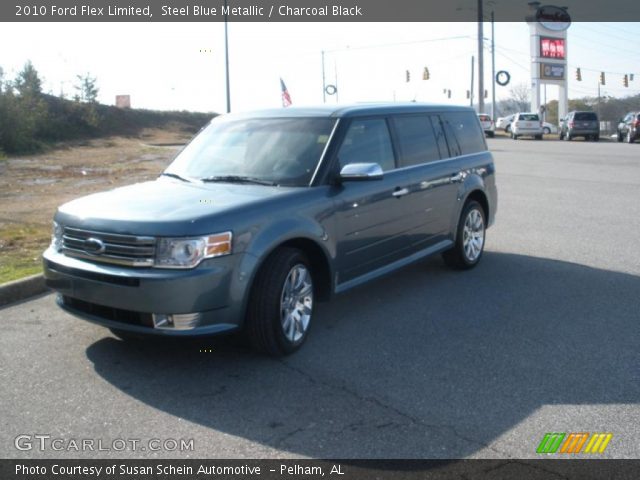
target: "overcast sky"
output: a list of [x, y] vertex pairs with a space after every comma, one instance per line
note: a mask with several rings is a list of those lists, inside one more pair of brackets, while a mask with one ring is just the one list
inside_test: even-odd
[[[281, 106], [279, 78], [284, 78], [295, 106], [322, 104], [322, 73], [321, 51], [325, 50], [326, 83], [338, 83], [338, 98], [329, 96], [327, 102], [414, 100], [441, 103], [465, 104], [470, 81], [471, 55], [477, 55], [477, 25], [473, 23], [232, 23], [229, 27], [232, 111]], [[76, 74], [88, 72], [97, 77], [101, 103], [114, 104], [116, 94], [131, 94], [132, 107], [223, 112], [225, 108], [223, 23], [0, 23], [0, 44], [4, 45], [0, 64], [10, 78], [30, 59], [43, 77], [46, 91], [71, 95]], [[602, 94], [620, 96], [640, 94], [640, 23], [573, 23], [568, 32], [569, 98], [596, 95], [599, 70], [609, 72]], [[496, 68], [511, 72], [512, 84], [529, 83], [529, 29], [524, 23], [496, 23]], [[490, 88], [491, 57], [488, 40], [485, 51], [486, 88]], [[623, 73], [635, 73], [635, 79], [627, 89], [622, 86]], [[497, 87], [498, 99], [508, 96], [508, 87]], [[548, 86], [547, 99], [557, 98], [557, 88]], [[575, 82], [575, 69], [582, 68], [583, 82]], [[423, 67], [429, 67], [430, 81], [422, 81]], [[492, 26], [485, 22], [485, 38], [490, 39]], [[406, 84], [404, 72], [411, 71], [411, 82]], [[453, 91], [451, 100], [443, 93], [444, 89]]]

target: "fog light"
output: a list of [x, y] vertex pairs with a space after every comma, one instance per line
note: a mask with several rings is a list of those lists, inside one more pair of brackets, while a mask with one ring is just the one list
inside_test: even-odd
[[172, 326], [172, 320], [170, 315], [160, 314], [153, 314], [153, 320], [154, 328], [171, 328]]
[[189, 314], [153, 314], [153, 320], [154, 328], [163, 329], [188, 330], [197, 327], [201, 319], [201, 313], [191, 313]]

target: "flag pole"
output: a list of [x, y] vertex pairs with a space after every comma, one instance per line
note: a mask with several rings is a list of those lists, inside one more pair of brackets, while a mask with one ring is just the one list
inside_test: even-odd
[[231, 109], [230, 90], [229, 62], [228, 37], [228, 0], [224, 0], [224, 25], [225, 47], [225, 64], [226, 86], [226, 110], [229, 114]]

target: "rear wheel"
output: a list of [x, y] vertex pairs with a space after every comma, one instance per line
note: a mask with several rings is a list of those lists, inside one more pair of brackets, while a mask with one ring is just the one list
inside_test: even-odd
[[551, 132], [550, 128], [548, 127], [544, 127], [543, 129], [543, 133], [546, 134], [550, 134]]
[[474, 200], [470, 200], [465, 204], [460, 217], [457, 229], [456, 243], [451, 249], [443, 252], [443, 259], [448, 266], [458, 269], [469, 269], [475, 267], [480, 260], [484, 250], [486, 226], [486, 218], [485, 213], [481, 205]]
[[258, 274], [252, 289], [246, 319], [246, 333], [252, 345], [258, 350], [273, 356], [280, 356], [292, 353], [301, 347], [307, 336], [313, 312], [314, 290], [312, 271], [305, 255], [299, 250], [291, 248], [282, 248], [273, 253], [265, 262]]

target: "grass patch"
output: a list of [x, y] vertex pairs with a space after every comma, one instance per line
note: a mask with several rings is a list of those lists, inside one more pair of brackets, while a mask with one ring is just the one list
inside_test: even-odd
[[50, 242], [50, 227], [42, 225], [0, 224], [0, 284], [25, 277], [42, 271], [41, 260], [41, 255]]

